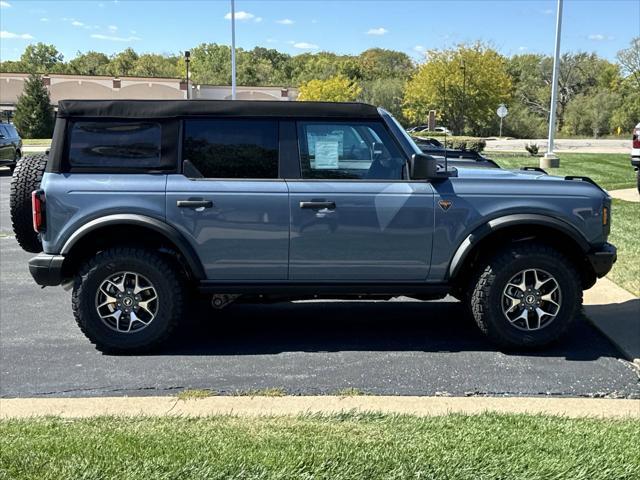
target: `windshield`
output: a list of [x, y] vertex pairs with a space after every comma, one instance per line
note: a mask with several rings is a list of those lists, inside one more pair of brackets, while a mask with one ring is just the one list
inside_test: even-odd
[[408, 144], [413, 151], [418, 154], [422, 152], [411, 137], [393, 115], [386, 111], [383, 111], [397, 128]]

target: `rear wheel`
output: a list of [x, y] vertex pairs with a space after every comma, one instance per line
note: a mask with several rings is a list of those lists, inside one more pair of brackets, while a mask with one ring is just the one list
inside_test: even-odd
[[75, 280], [72, 299], [74, 316], [81, 329], [99, 351], [117, 353], [132, 353], [146, 351], [159, 346], [168, 339], [183, 315], [184, 301], [184, 283], [178, 271], [171, 262], [156, 252], [135, 248], [113, 248], [99, 253], [82, 267]]
[[474, 280], [470, 301], [473, 316], [480, 329], [494, 342], [505, 347], [541, 347], [559, 339], [567, 330], [578, 314], [582, 301], [582, 292], [577, 271], [566, 257], [551, 247], [537, 244], [509, 246], [507, 251], [496, 254], [478, 271]]
[[10, 213], [13, 229], [16, 239], [23, 250], [34, 253], [42, 252], [42, 244], [38, 234], [33, 230], [31, 196], [33, 191], [39, 189], [48, 158], [46, 153], [22, 158], [18, 162], [13, 173], [10, 188]]

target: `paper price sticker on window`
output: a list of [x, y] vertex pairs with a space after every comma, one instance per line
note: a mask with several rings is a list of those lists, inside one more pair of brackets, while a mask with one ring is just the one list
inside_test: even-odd
[[314, 169], [338, 169], [339, 165], [339, 142], [336, 140], [328, 140], [324, 139], [315, 141], [315, 162]]

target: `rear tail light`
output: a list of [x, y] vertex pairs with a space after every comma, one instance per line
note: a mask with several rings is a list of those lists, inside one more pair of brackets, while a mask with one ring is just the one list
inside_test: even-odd
[[632, 146], [635, 150], [635, 148], [640, 148], [640, 128], [636, 128], [635, 130], [634, 128], [633, 135]]
[[45, 193], [41, 190], [37, 190], [32, 192], [32, 213], [33, 227], [35, 232], [39, 233], [44, 231], [46, 226], [45, 205]]

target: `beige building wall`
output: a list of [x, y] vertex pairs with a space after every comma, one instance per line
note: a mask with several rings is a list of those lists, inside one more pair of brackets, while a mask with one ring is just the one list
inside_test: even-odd
[[[179, 79], [171, 78], [116, 77], [52, 74], [43, 76], [43, 80], [49, 91], [53, 106], [63, 99], [187, 99], [187, 85]], [[4, 110], [13, 110], [29, 75], [25, 73], [0, 73], [0, 107]], [[238, 86], [237, 91], [237, 99], [246, 100], [268, 100], [291, 101], [297, 98], [297, 89], [280, 87], [250, 87]], [[192, 85], [192, 99], [231, 99], [231, 86]]]

